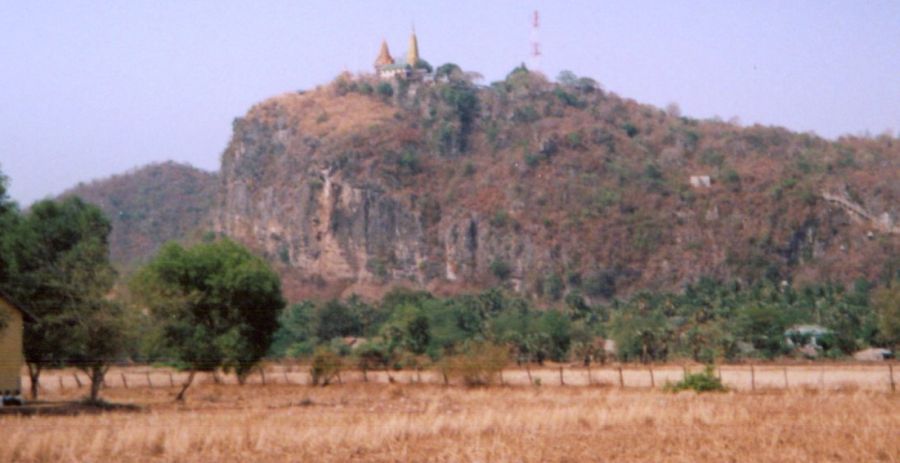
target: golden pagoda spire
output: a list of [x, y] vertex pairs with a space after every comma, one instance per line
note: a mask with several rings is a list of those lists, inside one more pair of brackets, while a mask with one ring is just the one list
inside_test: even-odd
[[409, 42], [409, 46], [407, 54], [407, 64], [413, 68], [415, 68], [417, 64], [420, 60], [418, 48], [417, 39], [414, 26], [413, 25], [412, 32]]
[[394, 64], [395, 62], [393, 58], [391, 57], [386, 40], [383, 39], [380, 50], [379, 54], [374, 64], [376, 68], [387, 65]]

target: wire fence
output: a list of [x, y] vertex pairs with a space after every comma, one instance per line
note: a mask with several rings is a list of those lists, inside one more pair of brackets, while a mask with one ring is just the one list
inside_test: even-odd
[[[731, 390], [748, 391], [801, 388], [806, 389], [831, 390], [861, 389], [896, 392], [895, 361], [877, 364], [799, 365], [750, 364], [716, 366], [713, 373]], [[539, 386], [606, 387], [655, 389], [684, 379], [687, 374], [700, 372], [705, 367], [696, 365], [643, 365], [624, 364], [585, 366], [578, 365], [516, 366], [502, 369], [495, 382], [504, 386]], [[105, 376], [103, 388], [171, 388], [180, 386], [188, 379], [188, 373], [167, 368], [147, 366], [113, 367]], [[431, 384], [453, 385], [461, 382], [444, 376], [440, 371], [422, 369], [408, 370], [342, 370], [330, 381], [334, 384], [370, 383]], [[313, 384], [308, 366], [271, 364], [256, 370], [245, 378], [245, 384], [296, 386], [309, 386]], [[62, 391], [89, 387], [90, 379], [81, 370], [65, 369], [61, 370], [44, 370], [39, 379], [39, 389], [46, 391]], [[239, 384], [237, 375], [220, 372], [197, 372], [194, 384]], [[23, 390], [30, 390], [30, 379], [26, 374], [22, 379]]]

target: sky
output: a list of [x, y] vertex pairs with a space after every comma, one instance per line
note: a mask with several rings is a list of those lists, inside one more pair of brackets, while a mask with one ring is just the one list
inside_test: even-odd
[[[501, 79], [520, 62], [533, 63], [551, 79], [563, 69], [596, 79], [608, 91], [662, 108], [675, 101], [684, 115], [699, 118], [739, 119], [742, 124], [777, 125], [834, 139], [843, 134], [881, 133], [900, 130], [900, 1], [755, 0], [481, 1], [237, 1], [217, 0], [39, 1], [0, 0], [0, 171], [10, 178], [10, 195], [24, 206], [78, 184], [151, 163], [172, 160], [215, 171], [229, 139], [232, 121], [264, 98], [330, 82], [340, 71], [370, 72], [382, 38], [387, 40], [394, 56], [403, 56], [414, 24], [422, 57], [435, 66], [448, 62], [482, 74], [487, 82]], [[536, 64], [531, 62], [532, 12], [540, 11], [539, 39], [542, 56]]]

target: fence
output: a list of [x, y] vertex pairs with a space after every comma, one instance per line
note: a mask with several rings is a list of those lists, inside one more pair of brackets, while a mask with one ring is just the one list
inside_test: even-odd
[[[894, 375], [895, 364], [888, 362], [876, 364], [776, 365], [772, 364], [748, 365], [725, 365], [716, 367], [715, 373], [729, 389], [747, 391], [797, 388], [833, 390], [850, 388], [897, 391]], [[507, 368], [501, 371], [499, 382], [507, 386], [599, 386], [627, 388], [658, 388], [683, 379], [686, 374], [700, 371], [703, 366], [655, 365], [624, 364], [586, 367], [567, 365]], [[124, 367], [111, 369], [105, 379], [104, 388], [163, 388], [180, 386], [187, 378], [187, 373], [163, 368], [143, 367]], [[372, 371], [344, 370], [334, 380], [339, 383], [371, 383], [444, 384], [446, 380], [440, 372], [429, 370]], [[269, 365], [262, 369], [258, 369], [245, 380], [247, 384], [276, 385], [310, 385], [311, 379], [307, 367], [300, 365]], [[89, 383], [87, 376], [76, 370], [50, 370], [41, 375], [38, 388], [58, 391], [86, 387]], [[219, 373], [198, 373], [194, 383], [237, 384], [236, 376]], [[24, 390], [30, 389], [30, 380], [26, 375], [22, 382]]]

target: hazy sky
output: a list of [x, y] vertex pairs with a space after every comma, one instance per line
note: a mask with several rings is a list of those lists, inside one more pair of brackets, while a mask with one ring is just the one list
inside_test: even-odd
[[564, 68], [596, 79], [609, 91], [660, 107], [676, 101], [686, 116], [738, 118], [745, 124], [760, 123], [814, 132], [832, 139], [840, 134], [900, 130], [900, 0], [611, 1], [342, 1], [48, 1], [0, 0], [0, 170], [11, 178], [11, 195], [23, 205], [86, 181], [156, 161], [176, 160], [214, 171], [229, 138], [232, 120], [266, 97], [328, 82], [342, 70], [370, 71], [382, 37], [388, 40], [393, 55], [404, 55], [411, 26], [415, 22], [422, 57], [436, 65], [451, 61], [495, 81], [529, 57], [532, 10], [540, 10], [541, 71], [554, 78]]

